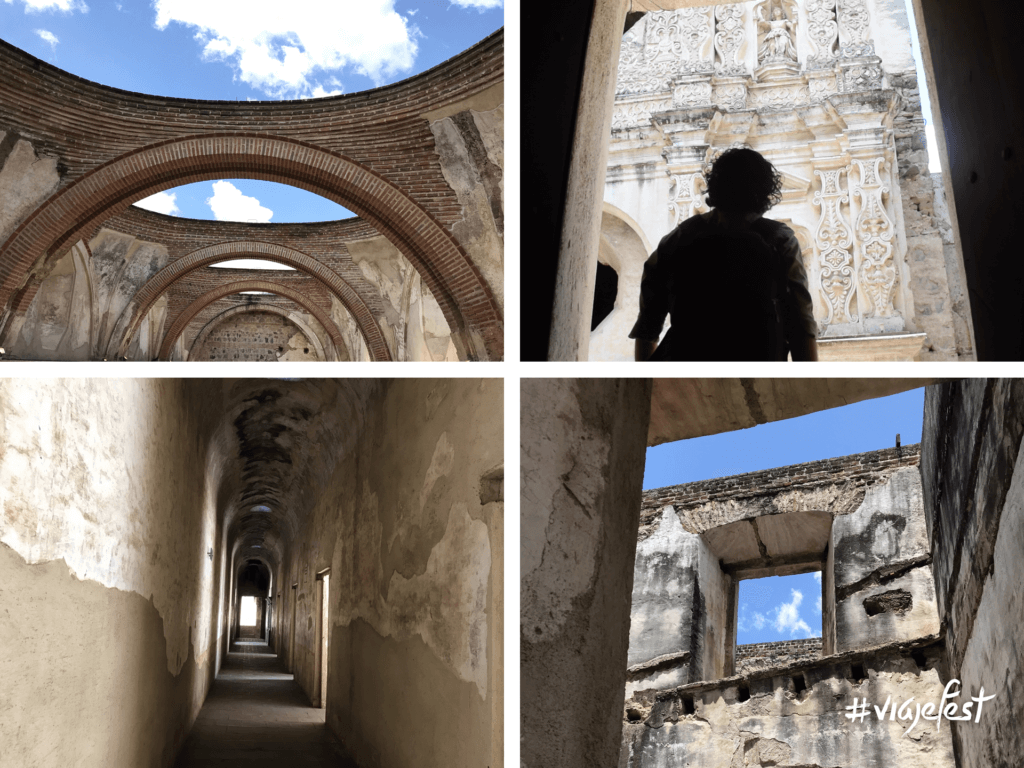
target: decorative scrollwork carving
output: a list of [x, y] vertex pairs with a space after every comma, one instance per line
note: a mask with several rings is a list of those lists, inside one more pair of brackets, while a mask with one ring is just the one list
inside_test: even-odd
[[840, 75], [838, 83], [840, 92], [848, 93], [852, 92], [881, 89], [883, 84], [883, 72], [879, 63], [866, 63], [849, 66], [843, 66], [839, 67]]
[[759, 110], [789, 109], [795, 107], [809, 104], [811, 99], [810, 88], [806, 85], [799, 84], [793, 85], [752, 89], [749, 95], [749, 102], [752, 107]]
[[746, 74], [746, 68], [738, 59], [738, 53], [744, 41], [745, 35], [744, 15], [745, 7], [742, 3], [718, 5], [715, 10], [716, 26], [716, 33], [714, 38], [715, 46], [718, 57], [716, 64], [716, 72], [721, 75], [729, 76]]
[[826, 77], [815, 78], [811, 78], [808, 84], [811, 100], [815, 102], [819, 102], [829, 96], [838, 92], [838, 82], [836, 76], [833, 74]]
[[820, 284], [828, 311], [827, 324], [854, 322], [859, 320], [851, 311], [851, 304], [856, 290], [852, 250], [853, 239], [851, 229], [842, 215], [842, 203], [849, 203], [849, 194], [842, 189], [842, 175], [850, 169], [846, 168], [813, 172], [821, 178], [821, 189], [814, 194], [814, 205], [822, 208], [815, 238], [821, 261]]
[[713, 88], [710, 81], [675, 84], [673, 91], [673, 104], [678, 108], [692, 108], [706, 106], [710, 106]]
[[631, 128], [649, 124], [652, 113], [672, 110], [672, 102], [666, 98], [652, 101], [618, 102], [614, 107], [611, 126], [613, 130]]
[[669, 210], [673, 217], [676, 225], [707, 208], [705, 201], [706, 184], [703, 176], [700, 172], [672, 175], [674, 189], [669, 204]]
[[893, 260], [894, 225], [886, 211], [883, 195], [890, 191], [883, 177], [885, 158], [879, 157], [869, 161], [855, 160], [859, 173], [859, 183], [853, 191], [861, 199], [861, 210], [855, 226], [855, 233], [861, 251], [860, 276], [861, 292], [867, 294], [873, 305], [871, 316], [887, 318], [899, 313], [893, 307], [897, 275]]
[[617, 94], [650, 93], [669, 90], [672, 79], [682, 74], [709, 73], [713, 70], [712, 52], [710, 44], [713, 23], [711, 8], [689, 8], [671, 12], [656, 12], [648, 14], [642, 25], [638, 24], [623, 36], [617, 78]]
[[714, 92], [714, 104], [721, 109], [732, 110], [744, 110], [747, 106], [747, 89], [745, 85], [741, 84], [717, 85]]
[[838, 33], [839, 29], [835, 14], [836, 0], [807, 0], [806, 5], [808, 37], [814, 47], [814, 55], [808, 63], [812, 62], [819, 67], [827, 66], [838, 56]]
[[841, 54], [843, 58], [853, 58], [863, 56], [874, 55], [874, 46], [870, 36], [870, 23], [866, 0], [838, 0], [838, 21], [843, 40]]

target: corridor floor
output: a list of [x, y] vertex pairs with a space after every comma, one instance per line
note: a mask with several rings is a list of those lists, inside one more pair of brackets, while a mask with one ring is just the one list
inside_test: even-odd
[[176, 768], [206, 768], [210, 766], [244, 766], [248, 768], [305, 767], [357, 768], [325, 725], [324, 710], [311, 707], [304, 693], [264, 641], [242, 640], [234, 642], [228, 655], [176, 763]]

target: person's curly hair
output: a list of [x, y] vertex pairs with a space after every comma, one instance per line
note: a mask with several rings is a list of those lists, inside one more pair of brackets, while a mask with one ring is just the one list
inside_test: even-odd
[[727, 150], [715, 160], [710, 170], [705, 174], [708, 192], [707, 201], [709, 206], [727, 211], [742, 213], [754, 212], [763, 214], [782, 201], [782, 176], [772, 164], [759, 153], [749, 148], [733, 148]]

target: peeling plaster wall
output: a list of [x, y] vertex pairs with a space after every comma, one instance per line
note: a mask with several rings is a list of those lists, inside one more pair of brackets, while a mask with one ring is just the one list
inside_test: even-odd
[[984, 686], [986, 696], [994, 694], [979, 723], [956, 723], [954, 737], [960, 768], [1008, 768], [1018, 764], [1024, 752], [1024, 657], [1019, 636], [1024, 625], [1024, 598], [1020, 590], [1024, 536], [1024, 458], [1020, 450], [1024, 426], [1024, 381], [978, 379], [931, 386], [926, 393], [922, 464], [927, 529], [932, 553], [939, 616], [944, 625], [949, 676], [957, 678], [975, 696]]
[[0, 244], [4, 241], [31, 212], [56, 189], [60, 182], [60, 171], [57, 157], [48, 155], [38, 156], [31, 143], [12, 132], [0, 131]]
[[651, 380], [522, 379], [521, 386], [521, 603], [520, 614], [522, 766], [526, 768], [612, 766], [620, 749], [619, 722], [625, 687], [629, 630], [629, 607], [642, 481], [644, 448], [651, 403]]
[[452, 226], [453, 233], [467, 252], [491, 288], [499, 308], [503, 309], [504, 202], [503, 193], [503, 102], [489, 110], [468, 109], [433, 121], [429, 125], [435, 141], [435, 147], [445, 180], [457, 196], [462, 208], [462, 218]]
[[387, 239], [381, 236], [348, 243], [349, 253], [367, 281], [379, 288], [385, 311], [381, 326], [399, 360], [428, 361], [457, 360], [457, 355], [448, 324], [440, 307], [431, 293], [422, 283], [418, 272], [403, 254]]
[[[207, 384], [166, 380], [25, 380], [8, 380], [0, 386], [0, 558], [0, 678], [5, 682], [0, 704], [0, 765], [30, 768], [53, 765], [99, 766], [169, 766], [200, 708], [215, 671], [216, 586], [223, 547], [215, 520], [220, 458], [208, 448], [210, 426], [219, 412], [218, 391]], [[204, 555], [210, 547], [218, 554], [212, 562]]]
[[664, 689], [691, 682], [722, 677], [725, 671], [727, 617], [730, 609], [729, 593], [731, 582], [718, 565], [718, 559], [700, 536], [685, 531], [676, 515], [666, 510], [656, 525], [654, 532], [638, 543], [634, 571], [628, 663], [630, 667], [625, 696], [647, 688]]
[[831, 548], [833, 553], [830, 577], [834, 579], [835, 629], [834, 653], [937, 634], [939, 625], [925, 524], [920, 474], [916, 467], [897, 470], [885, 483], [867, 488], [863, 503], [854, 513], [836, 517], [832, 527]]
[[[939, 704], [944, 687], [940, 676], [941, 648], [933, 645], [918, 653], [921, 665], [905, 649], [881, 649], [870, 657], [852, 655], [828, 659], [812, 665], [781, 668], [708, 684], [680, 688], [654, 702], [627, 709], [619, 768], [739, 768], [767, 766], [815, 768], [954, 768], [954, 758], [948, 721], [939, 730], [934, 722], [922, 720], [904, 737], [910, 721], [877, 720], [874, 711], [860, 722], [849, 721], [846, 709], [856, 697], [881, 706], [889, 696], [898, 705], [913, 697], [915, 701]], [[867, 678], [861, 680], [852, 672], [852, 664], [861, 663]], [[797, 693], [793, 676], [802, 676], [807, 690]], [[745, 685], [749, 698], [742, 700], [740, 685]]]
[[296, 679], [313, 701], [318, 699], [317, 573], [330, 568], [330, 618], [327, 723], [364, 768], [472, 765], [501, 766], [501, 687], [502, 663], [501, 605], [503, 502], [503, 382], [499, 380], [408, 380], [390, 381], [360, 416], [365, 420], [355, 449], [318, 481], [313, 506], [282, 567], [278, 616], [282, 658], [291, 658]]

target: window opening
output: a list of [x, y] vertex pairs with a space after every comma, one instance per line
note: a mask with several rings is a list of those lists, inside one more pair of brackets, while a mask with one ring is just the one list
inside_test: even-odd
[[737, 673], [776, 666], [821, 656], [822, 616], [822, 596], [821, 571], [810, 573], [741, 580], [737, 594], [737, 624], [735, 665]]

